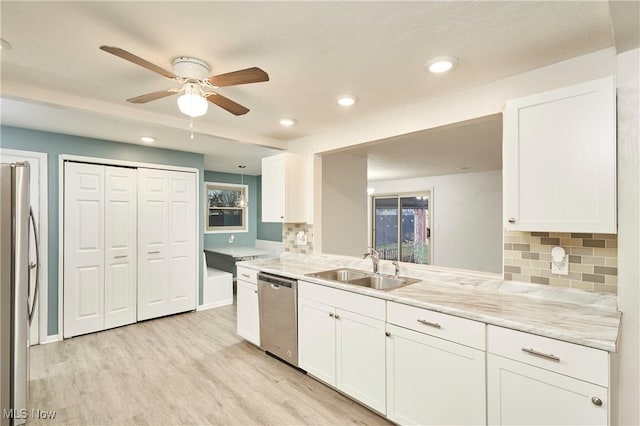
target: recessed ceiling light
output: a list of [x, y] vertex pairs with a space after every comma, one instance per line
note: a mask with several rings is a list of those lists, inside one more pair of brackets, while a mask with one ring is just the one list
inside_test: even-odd
[[11, 45], [6, 40], [2, 39], [0, 39], [0, 50], [7, 50], [11, 49]]
[[144, 136], [140, 137], [140, 140], [146, 143], [151, 143], [155, 142], [156, 139], [154, 137], [148, 136]]
[[457, 63], [457, 59], [455, 57], [447, 56], [437, 57], [430, 60], [425, 64], [425, 69], [426, 69], [433, 73], [443, 73], [451, 70], [455, 67]]
[[283, 126], [289, 127], [294, 125], [297, 121], [296, 119], [292, 118], [284, 118], [280, 120], [279, 123]]
[[337, 98], [337, 103], [342, 106], [351, 106], [355, 104], [358, 100], [359, 99], [355, 96], [351, 95], [343, 95]]

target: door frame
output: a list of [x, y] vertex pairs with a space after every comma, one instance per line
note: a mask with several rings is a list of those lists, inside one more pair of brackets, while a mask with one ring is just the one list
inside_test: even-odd
[[59, 340], [56, 335], [48, 336], [48, 329], [48, 256], [49, 252], [48, 237], [48, 153], [41, 152], [0, 148], [0, 155], [8, 155], [25, 158], [27, 160], [30, 158], [38, 160], [39, 182], [39, 192], [38, 190], [39, 204], [38, 220], [39, 228], [39, 260], [40, 262], [38, 274], [39, 281], [38, 310], [38, 341], [33, 343], [43, 344]]
[[195, 294], [196, 306], [198, 305], [199, 287], [200, 279], [202, 268], [201, 264], [202, 260], [199, 253], [200, 239], [203, 234], [199, 211], [200, 211], [200, 171], [198, 168], [140, 162], [105, 158], [84, 156], [68, 154], [60, 154], [58, 157], [58, 183], [59, 187], [58, 202], [58, 292], [58, 334], [55, 340], [62, 340], [64, 333], [63, 299], [64, 289], [64, 243], [64, 163], [67, 161], [88, 163], [109, 166], [118, 166], [176, 171], [195, 173], [196, 185], [195, 196], [196, 194], [196, 222], [198, 229], [196, 233], [198, 237], [195, 249], [196, 269], [197, 284], [195, 287]]

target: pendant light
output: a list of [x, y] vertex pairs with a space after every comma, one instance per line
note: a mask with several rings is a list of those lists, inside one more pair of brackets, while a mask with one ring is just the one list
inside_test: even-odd
[[[243, 208], [247, 207], [249, 201], [245, 198], [244, 194], [244, 190], [241, 190], [240, 194], [236, 200], [235, 205], [238, 208]], [[239, 165], [238, 167], [240, 168], [241, 172], [241, 185], [243, 185], [243, 172], [246, 167], [245, 165]]]

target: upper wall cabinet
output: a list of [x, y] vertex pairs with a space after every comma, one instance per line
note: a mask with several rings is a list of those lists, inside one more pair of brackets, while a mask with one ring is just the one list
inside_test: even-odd
[[306, 190], [307, 175], [306, 158], [300, 155], [289, 153], [284, 153], [262, 159], [262, 222], [299, 223], [308, 222]]
[[507, 230], [526, 231], [578, 232], [616, 233], [616, 127], [615, 82], [613, 76], [507, 102], [504, 118], [504, 140], [503, 145], [505, 212], [505, 222]]

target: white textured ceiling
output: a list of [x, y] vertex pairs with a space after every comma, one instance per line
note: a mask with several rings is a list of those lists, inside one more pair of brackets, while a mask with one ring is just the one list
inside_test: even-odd
[[[375, 114], [379, 114], [614, 45], [608, 2], [571, 1], [527, 2], [514, 1], [330, 2], [187, 2], [183, 1], [163, 2], [51, 2], [1, 1], [1, 35], [13, 48], [2, 52], [2, 114], [2, 123], [132, 143], [143, 133], [153, 131], [158, 138], [157, 145], [204, 153], [207, 168], [236, 172], [239, 155], [252, 170], [259, 168], [259, 157], [271, 154], [302, 137], [343, 126]], [[174, 96], [143, 105], [127, 104], [125, 98], [176, 86], [172, 81], [97, 49], [102, 44], [118, 46], [170, 70], [172, 58], [192, 55], [208, 62], [216, 74], [258, 65], [270, 74], [269, 82], [218, 89], [220, 93], [250, 108], [248, 115], [236, 117], [212, 105], [206, 115], [195, 120], [196, 141], [188, 140], [188, 120], [178, 112]], [[424, 73], [424, 61], [439, 55], [455, 55], [460, 61], [452, 75], [436, 76]], [[359, 96], [360, 102], [352, 109], [338, 108], [334, 99], [345, 92]], [[299, 123], [292, 128], [282, 128], [277, 122], [281, 117], [296, 117]]]

